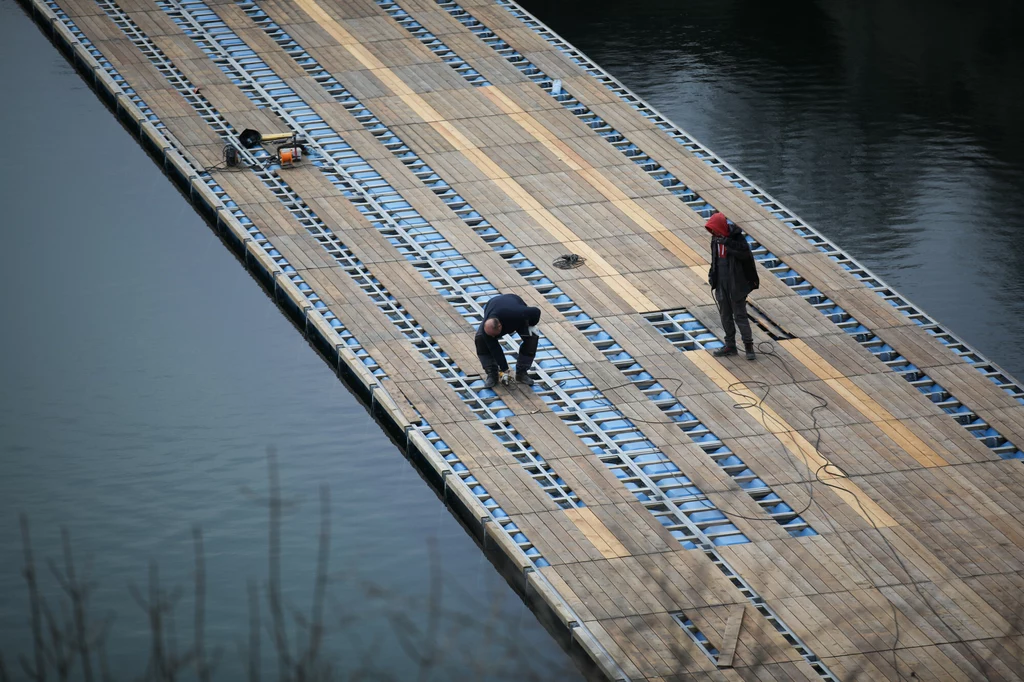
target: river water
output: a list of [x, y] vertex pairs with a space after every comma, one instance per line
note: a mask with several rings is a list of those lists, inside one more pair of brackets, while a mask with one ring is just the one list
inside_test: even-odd
[[[146, 587], [148, 561], [158, 562], [162, 582], [187, 587], [176, 612], [183, 651], [191, 632], [192, 526], [202, 526], [207, 553], [208, 641], [224, 648], [217, 679], [241, 679], [245, 668], [236, 650], [248, 631], [247, 583], [267, 580], [267, 448], [279, 453], [282, 493], [289, 501], [283, 528], [283, 583], [288, 603], [308, 608], [317, 548], [318, 487], [328, 484], [332, 502], [330, 657], [341, 674], [357, 674], [368, 651], [373, 677], [398, 680], [417, 673], [416, 650], [439, 650], [429, 679], [577, 679], [579, 674], [411, 466], [13, 0], [0, 0], [0, 126], [7, 132], [0, 178], [6, 258], [0, 274], [4, 322], [0, 348], [0, 650], [9, 662], [29, 645], [17, 514], [28, 514], [38, 557], [60, 558], [60, 526], [67, 526], [80, 567], [91, 564], [93, 617], [116, 613], [107, 644], [112, 667], [127, 678], [145, 668], [149, 632], [127, 586]], [[976, 2], [968, 15], [954, 2], [794, 2], [767, 9], [763, 3], [721, 0], [636, 0], [630, 3], [564, 1], [526, 6], [661, 111], [934, 316], [1012, 373], [1024, 376], [1024, 234], [1024, 131], [1024, 48], [1016, 37], [1023, 16], [1016, 2]], [[440, 567], [442, 615], [433, 627], [429, 602], [432, 556]], [[49, 598], [59, 596], [48, 567], [39, 568]]]

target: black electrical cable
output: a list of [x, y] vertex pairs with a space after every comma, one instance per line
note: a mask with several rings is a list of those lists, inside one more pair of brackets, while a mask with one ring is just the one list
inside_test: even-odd
[[260, 170], [254, 166], [243, 165], [235, 166], [227, 166], [224, 162], [205, 168], [209, 172], [235, 172], [255, 169]]
[[[857, 564], [866, 576], [870, 576], [874, 570], [850, 548], [841, 531], [835, 525], [827, 509], [816, 499], [813, 485], [815, 481], [835, 490], [847, 492], [845, 488], [822, 478], [822, 473], [827, 472], [830, 478], [849, 480], [849, 475], [839, 466], [829, 461], [812, 471], [807, 465], [807, 472], [813, 476], [813, 481], [800, 475], [796, 478], [806, 481], [808, 501], [802, 508], [793, 510], [800, 517], [814, 505], [822, 511], [821, 516], [844, 547], [847, 557]], [[867, 520], [884, 544], [889, 554], [897, 563], [921, 600], [949, 632], [955, 643], [964, 645], [971, 653], [978, 668], [989, 682], [991, 677], [977, 654], [964, 639], [960, 637], [931, 603], [911, 573], [902, 557], [866, 509], [858, 496], [854, 496], [862, 517]], [[822, 435], [817, 413], [830, 405], [827, 399], [805, 387], [797, 378], [785, 358], [777, 353], [769, 340], [757, 344], [757, 353], [768, 358], [785, 371], [793, 386], [816, 401], [817, 405], [810, 410], [811, 426], [808, 430], [815, 433], [813, 448], [823, 459], [828, 460], [821, 448]], [[725, 391], [749, 402], [736, 402], [734, 409], [750, 410], [755, 409], [761, 413], [762, 423], [773, 420], [764, 407], [772, 386], [763, 381], [748, 381], [729, 384]], [[898, 608], [892, 600], [886, 597], [890, 605], [894, 629], [894, 642], [888, 650], [892, 657], [892, 667], [901, 681], [907, 677], [899, 670], [897, 652], [901, 638]], [[753, 522], [778, 523], [773, 518], [751, 517], [718, 505], [718, 509], [727, 515]], [[764, 387], [764, 395], [760, 397], [747, 395], [740, 387]], [[655, 382], [679, 381], [672, 392], [673, 396], [687, 379], [652, 377]], [[655, 421], [623, 415], [627, 419], [635, 423], [666, 425], [664, 421]], [[599, 389], [603, 392], [634, 386], [633, 381], [619, 385]], [[772, 433], [800, 433], [780, 425], [780, 430]], [[795, 470], [799, 475], [799, 465], [794, 461]], [[559, 386], [573, 379], [556, 382]], [[536, 410], [526, 414], [534, 414], [542, 410]], [[916, 677], [912, 670], [911, 676]]]
[[570, 253], [568, 254], [564, 254], [555, 259], [552, 264], [555, 268], [565, 270], [579, 268], [587, 262], [585, 258], [574, 253]]
[[[769, 388], [763, 397], [755, 399], [739, 390], [737, 384], [730, 384], [726, 391], [749, 401], [749, 403], [737, 403], [733, 409], [758, 409], [764, 421], [771, 419], [763, 405], [771, 388], [763, 382], [747, 382], [748, 387], [751, 384], [763, 385]], [[812, 477], [816, 477], [817, 472], [813, 471], [807, 466], [807, 477], [803, 474], [794, 462], [796, 479], [805, 484], [808, 491], [808, 502], [801, 508], [792, 510], [798, 516], [802, 515], [815, 503]], [[804, 391], [818, 399], [819, 403], [811, 412], [812, 420], [811, 430], [816, 432], [814, 447], [815, 451], [819, 451], [821, 436], [820, 429], [817, 425], [817, 411], [828, 406], [828, 401], [810, 391]], [[722, 511], [730, 515], [750, 521], [764, 523], [778, 523], [774, 518], [756, 517], [748, 516], [736, 511], [718, 507]], [[669, 378], [652, 377], [652, 381], [664, 384], [675, 381], [675, 388], [669, 392], [674, 395], [687, 379], [675, 377]], [[636, 423], [663, 426], [672, 422], [650, 420], [623, 414], [624, 418]], [[768, 341], [759, 343], [759, 352], [765, 355], [775, 355], [772, 344]], [[635, 386], [634, 382], [599, 389], [603, 392]], [[567, 379], [555, 383], [559, 386], [575, 379]], [[527, 415], [539, 413], [541, 409], [525, 413]], [[779, 433], [792, 433], [787, 428], [784, 432], [780, 427]], [[615, 407], [609, 399], [609, 407]]]
[[276, 162], [276, 157], [269, 157], [264, 164], [254, 163], [251, 164], [241, 160], [237, 166], [228, 166], [226, 162], [222, 162], [218, 164], [205, 168], [209, 172], [235, 172], [251, 170], [259, 172], [267, 169], [271, 163]]
[[[769, 357], [781, 365], [798, 389], [815, 399], [818, 403], [810, 412], [812, 423], [811, 430], [815, 432], [814, 451], [820, 454], [821, 433], [816, 412], [829, 406], [828, 400], [799, 384], [785, 360], [774, 351], [774, 346], [771, 342], [765, 341], [758, 344], [758, 351], [761, 355]], [[743, 382], [731, 383], [725, 391], [750, 402], [736, 402], [734, 409], [758, 409], [764, 424], [770, 417], [763, 406], [772, 388], [767, 382], [753, 381], [745, 384], [748, 388], [752, 384], [766, 387], [764, 395], [759, 398], [751, 397], [739, 389]], [[798, 474], [796, 479], [805, 481], [808, 494], [807, 504], [794, 512], [800, 517], [816, 504], [824, 513], [823, 518], [827, 520], [833, 531], [843, 544], [847, 555], [861, 561], [851, 550], [832, 522], [827, 512], [815, 498], [815, 492], [812, 479], [801, 475], [799, 464], [793, 459], [794, 471]], [[895, 631], [894, 641], [890, 649], [893, 668], [901, 681], [904, 677], [897, 666], [896, 650], [900, 641], [900, 630], [896, 606], [889, 599]], [[751, 517], [707, 500], [710, 509], [715, 508], [728, 516], [761, 523], [778, 523], [774, 518]], [[807, 470], [814, 480], [834, 489], [842, 489], [822, 479], [820, 473], [831, 465], [837, 469], [843, 479], [848, 476], [838, 467], [827, 462], [812, 472], [808, 464]], [[885, 542], [889, 543], [863, 507], [859, 499], [855, 498], [863, 516], [868, 519]], [[664, 425], [665, 422], [640, 419], [623, 415], [632, 422]], [[602, 393], [635, 385], [631, 382], [601, 389]], [[890, 549], [910, 579], [902, 561], [890, 544]], [[687, 379], [678, 379], [675, 390], [670, 392], [674, 395]], [[862, 563], [861, 568], [867, 576], [871, 574]], [[665, 379], [653, 378], [657, 382], [664, 383]], [[788, 427], [784, 432], [793, 433]], [[571, 380], [562, 380], [558, 385]]]
[[[773, 358], [784, 368], [793, 383], [799, 390], [816, 399], [818, 403], [811, 411], [812, 425], [810, 430], [815, 431], [814, 451], [820, 454], [821, 430], [817, 423], [817, 412], [830, 406], [827, 399], [803, 387], [798, 383], [784, 358], [775, 353], [773, 343], [765, 341], [758, 344], [758, 351], [761, 355]], [[766, 390], [762, 397], [754, 399], [738, 389], [742, 382], [731, 383], [726, 389], [729, 394], [751, 401], [745, 403], [739, 402], [734, 405], [734, 409], [756, 409], [760, 411], [763, 423], [770, 418], [763, 406], [769, 394], [771, 386], [765, 382], [753, 381], [745, 384], [748, 388], [751, 384], [764, 386]], [[895, 633], [895, 638], [890, 650], [893, 668], [901, 680], [905, 679], [897, 665], [896, 651], [900, 640], [900, 629], [896, 607], [890, 600], [890, 604]], [[709, 509], [716, 508], [728, 516], [761, 523], [777, 523], [776, 519], [748, 516], [721, 505], [713, 506], [708, 499]], [[910, 575], [900, 557], [865, 510], [859, 498], [855, 498], [862, 514], [883, 539], [911, 582]], [[834, 464], [825, 463], [812, 472], [807, 468], [814, 480], [834, 489], [844, 490], [839, 486], [830, 483], [821, 478], [822, 471], [831, 466], [837, 470], [839, 474], [829, 474], [848, 479], [847, 474]], [[815, 505], [826, 511], [815, 498], [815, 492], [811, 479], [798, 475], [798, 479], [805, 480], [808, 493], [808, 501], [802, 508], [793, 510], [799, 517]], [[829, 524], [833, 532], [843, 544], [847, 555], [857, 560], [866, 576], [870, 574], [869, 569], [850, 548], [826, 512], [822, 516]], [[661, 420], [657, 422], [626, 416], [629, 421], [650, 424], [664, 424]], [[602, 392], [632, 386], [633, 382], [606, 388]], [[686, 379], [681, 379], [672, 394], [676, 393]], [[663, 379], [654, 378], [658, 383], [664, 383]], [[800, 468], [794, 460], [794, 467]], [[793, 433], [787, 428], [785, 433]]]
[[[991, 677], [977, 654], [953, 629], [931, 603], [921, 588], [919, 582], [914, 579], [902, 557], [885, 534], [864, 507], [859, 495], [854, 497], [862, 517], [866, 519], [883, 542], [889, 553], [893, 557], [920, 598], [930, 611], [958, 642], [966, 646], [986, 680], [991, 681]], [[822, 407], [828, 407], [828, 400], [803, 387], [796, 379], [789, 365], [783, 357], [772, 351], [763, 354], [773, 358], [786, 372], [792, 384], [801, 391], [821, 401], [822, 405], [811, 410], [811, 414]], [[821, 472], [827, 468], [831, 477], [849, 480], [849, 475], [839, 466], [830, 462], [815, 470], [815, 479], [830, 488], [837, 490], [846, 490], [841, 487], [821, 478]], [[890, 650], [893, 658], [893, 667], [900, 680], [905, 678], [898, 668], [896, 652], [900, 639], [900, 630], [897, 607], [893, 601], [886, 597], [891, 606], [895, 632], [894, 642]], [[866, 575], [870, 575], [870, 567], [852, 551], [840, 532], [836, 528], [829, 514], [823, 513], [822, 518], [826, 520], [835, 535], [843, 544], [848, 556], [855, 559]], [[813, 427], [818, 433], [814, 448], [820, 455], [820, 432], [814, 418]], [[811, 501], [825, 512], [823, 507], [811, 497]]]

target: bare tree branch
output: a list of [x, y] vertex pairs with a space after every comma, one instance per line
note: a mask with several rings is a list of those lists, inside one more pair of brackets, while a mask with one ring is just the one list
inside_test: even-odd
[[151, 654], [149, 670], [152, 677], [161, 682], [164, 678], [164, 671], [166, 667], [164, 645], [162, 611], [159, 607], [159, 572], [156, 562], [151, 560], [149, 570], [149, 602], [142, 602], [149, 618], [151, 637]]
[[[70, 534], [66, 527], [62, 527], [61, 532], [65, 575], [59, 581], [70, 599], [73, 616], [75, 647], [81, 660], [82, 675], [85, 682], [92, 682], [93, 675], [86, 618], [87, 601], [89, 592], [91, 588], [86, 582], [80, 582], [76, 573], [70, 541]], [[55, 570], [55, 575], [60, 573]]]
[[291, 663], [286, 626], [281, 599], [281, 581], [280, 568], [282, 504], [276, 456], [276, 451], [270, 447], [267, 452], [269, 485], [269, 495], [267, 503], [269, 512], [269, 580], [268, 593], [271, 615], [271, 622], [274, 642], [278, 657], [280, 682], [289, 682], [291, 671]]
[[194, 579], [195, 592], [194, 619], [194, 643], [193, 648], [196, 672], [199, 682], [210, 682], [211, 675], [216, 666], [220, 656], [220, 647], [215, 648], [212, 653], [212, 662], [207, 659], [205, 648], [205, 600], [206, 586], [205, 557], [202, 530], [196, 524], [193, 528], [193, 540], [195, 560]]
[[[70, 637], [71, 626], [66, 624], [63, 629], [44, 600], [41, 604], [51, 641], [51, 646], [44, 650], [56, 671], [59, 680], [68, 680], [71, 663], [75, 653], [73, 646], [68, 646], [67, 641]], [[66, 611], [66, 607], [62, 609]]]
[[102, 680], [105, 682], [112, 682], [113, 680], [109, 667], [106, 650], [106, 643], [104, 637], [104, 641], [101, 641], [98, 646], [98, 663]]
[[261, 657], [260, 650], [261, 630], [259, 606], [260, 602], [257, 585], [251, 579], [248, 584], [249, 618], [250, 623], [247, 668], [249, 682], [260, 682]]
[[329, 571], [330, 545], [330, 498], [329, 489], [325, 483], [320, 489], [320, 526], [317, 567], [309, 624], [309, 640], [308, 649], [297, 672], [300, 682], [308, 677], [314, 677], [317, 673], [317, 665], [324, 632], [323, 615]]
[[[337, 599], [333, 594], [337, 581], [331, 571], [332, 537], [330, 488], [321, 485], [317, 560], [310, 607], [295, 610], [283, 590], [285, 575], [282, 568], [283, 518], [287, 503], [282, 492], [276, 453], [271, 449], [267, 454], [268, 491], [259, 499], [268, 508], [268, 577], [265, 585], [258, 579], [248, 581], [248, 637], [239, 633], [238, 651], [249, 682], [261, 682], [264, 665], [263, 637], [265, 628], [278, 661], [278, 682], [307, 682], [346, 679], [394, 680], [400, 667], [409, 663], [417, 669], [417, 682], [472, 676], [494, 679], [536, 680], [571, 671], [572, 665], [523, 644], [517, 626], [503, 608], [505, 592], [492, 590], [489, 595], [479, 595], [445, 573], [437, 538], [428, 538], [429, 589], [410, 594], [359, 579], [357, 571], [344, 577], [366, 602]], [[73, 556], [68, 531], [62, 528], [63, 561], [46, 561], [63, 594], [50, 606], [43, 597], [26, 518], [22, 517], [22, 539], [34, 649], [17, 658], [30, 681], [81, 679], [111, 679], [105, 648], [113, 617], [93, 622], [87, 610], [93, 586], [87, 579], [89, 566]], [[157, 562], [149, 562], [147, 588], [129, 583], [128, 592], [146, 616], [151, 637], [149, 659], [139, 679], [148, 682], [173, 682], [194, 672], [198, 682], [210, 682], [222, 648], [208, 645], [205, 618], [208, 611], [204, 536], [201, 527], [192, 527], [194, 558], [194, 631], [178, 644], [175, 610], [183, 590], [163, 587]], [[331, 658], [335, 632], [342, 634], [353, 659], [340, 669]], [[459, 595], [454, 608], [445, 604], [450, 589]], [[459, 646], [471, 633], [480, 646]], [[369, 619], [383, 617], [385, 629], [368, 624]], [[8, 669], [0, 669], [0, 682], [8, 682]], [[393, 634], [399, 646], [388, 640]]]
[[0, 653], [0, 682], [10, 682], [10, 677], [6, 667], [5, 661], [2, 653]]
[[427, 616], [428, 620], [423, 651], [417, 678], [419, 682], [425, 682], [436, 664], [438, 651], [437, 643], [440, 617], [442, 606], [443, 577], [440, 568], [436, 537], [428, 537], [427, 542], [430, 577], [430, 585]]
[[42, 601], [38, 587], [37, 576], [31, 542], [28, 519], [25, 514], [21, 514], [20, 519], [23, 553], [25, 563], [23, 573], [29, 592], [30, 620], [33, 644], [34, 668], [30, 668], [27, 661], [22, 658], [22, 666], [29, 678], [38, 682], [45, 682], [46, 677], [45, 656], [45, 642], [43, 636]]

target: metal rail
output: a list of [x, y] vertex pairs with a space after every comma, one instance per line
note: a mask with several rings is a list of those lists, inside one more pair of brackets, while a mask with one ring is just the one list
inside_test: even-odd
[[[937, 382], [809, 282], [803, 276], [751, 236], [747, 236], [755, 258], [779, 279], [845, 332], [851, 335], [881, 361], [900, 375], [1002, 459], [1024, 459], [1024, 452]], [[714, 207], [597, 114], [582, 104], [557, 81], [538, 68], [455, 1], [434, 0], [445, 10], [546, 92], [700, 215], [708, 218]], [[655, 121], [657, 125], [678, 140], [674, 127], [659, 115], [648, 115], [637, 97], [618, 84], [602, 77], [600, 81], [641, 113]], [[866, 270], [859, 270], [833, 255], [836, 250], [815, 232], [813, 238], [803, 235], [867, 286], [872, 283], [882, 287]], [[763, 196], [759, 191], [747, 190], [749, 182], [733, 181], [761, 206], [792, 227], [795, 218]], [[991, 368], [982, 372], [1024, 405], [1024, 391], [1010, 383], [1003, 373]], [[723, 174], [735, 173], [701, 149], [695, 151], [688, 142], [686, 148]], [[886, 300], [920, 324], [917, 311], [911, 312], [902, 300], [887, 294]], [[561, 49], [564, 44], [548, 40]], [[579, 64], [576, 53], [569, 55]], [[958, 354], [964, 358], [974, 357], [969, 354]], [[511, 3], [501, 2], [508, 9]], [[377, 0], [379, 5], [387, 0]]]
[[[738, 485], [768, 514], [787, 530], [794, 537], [817, 535], [816, 531], [783, 499], [745, 463], [743, 459], [724, 444], [707, 428], [698, 422], [689, 434]], [[686, 309], [642, 313], [642, 317], [647, 321], [675, 347], [682, 352], [718, 348], [724, 345], [705, 325]]]
[[1024, 390], [1007, 377], [997, 378], [997, 374], [1005, 374], [994, 364], [903, 298], [869, 270], [829, 241], [804, 221], [694, 139], [608, 73], [595, 64], [581, 52], [512, 0], [495, 0], [498, 4], [555, 47], [564, 53], [585, 73], [594, 78], [687, 149], [750, 196], [767, 212], [787, 225], [796, 233], [840, 265], [864, 285], [934, 336], [956, 356], [973, 366], [1024, 405]]
[[[225, 143], [233, 143], [238, 137], [231, 125], [114, 0], [96, 0], [97, 4], [170, 84]], [[314, 309], [326, 320], [339, 336], [339, 340], [372, 372], [379, 382], [388, 381], [387, 374], [288, 261], [219, 186], [208, 172], [195, 169], [245, 227], [251, 236], [303, 293]], [[439, 439], [433, 440], [436, 435], [429, 423], [420, 414], [421, 423], [416, 426], [434, 443], [440, 444], [439, 453], [524, 554], [538, 566], [548, 565], [541, 554], [480, 483], [453, 450]], [[239, 149], [243, 161], [305, 228], [318, 238], [331, 238], [330, 231], [278, 174], [274, 166], [266, 166], [271, 154], [260, 148], [253, 150]], [[146, 104], [132, 91], [137, 106], [162, 130], [165, 126]], [[350, 258], [345, 265], [358, 269], [360, 264]], [[103, 57], [101, 63], [110, 63]]]
[[[303, 69], [344, 107], [399, 160], [406, 165], [463, 221], [573, 324], [618, 369], [633, 383], [744, 490], [780, 525], [792, 536], [812, 535], [817, 533], [752, 471], [708, 428], [656, 379], [655, 379], [598, 324], [579, 308], [571, 298], [501, 234], [405, 143], [383, 123], [252, 0], [236, 0], [236, 4]], [[699, 348], [713, 348], [723, 345], [704, 328]], [[431, 40], [431, 34], [418, 33], [426, 40]], [[396, 12], [405, 12], [392, 2]]]
[[394, 3], [377, 1], [387, 13], [443, 61], [449, 65], [469, 83], [477, 87], [491, 85], [481, 74], [437, 37]]
[[682, 612], [678, 611], [670, 614], [674, 621], [691, 639], [698, 647], [711, 661], [717, 665], [719, 658], [719, 650], [713, 646], [707, 637], [696, 625], [693, 621]]
[[[353, 372], [354, 379], [370, 395], [372, 408], [381, 381], [388, 378], [375, 371], [365, 371], [357, 365], [371, 366], [375, 365], [364, 350], [362, 356], [349, 351], [353, 347], [362, 348], [353, 338], [341, 345], [337, 341], [351, 336], [328, 311], [317, 312], [313, 306], [298, 307], [297, 299], [311, 300], [315, 293], [310, 289], [301, 292], [295, 282], [279, 277], [278, 263], [251, 236], [242, 241], [242, 234], [254, 234], [252, 224], [245, 225], [237, 219], [241, 212], [226, 205], [231, 200], [222, 189], [211, 191], [209, 175], [186, 156], [185, 151], [154, 113], [59, 6], [49, 0], [26, 0], [36, 17], [48, 24], [54, 44], [65, 44], [75, 60], [92, 71], [92, 83], [98, 92], [109, 96], [117, 114], [126, 113], [136, 124], [140, 141], [155, 144], [165, 170], [185, 188], [196, 205], [209, 210], [218, 227], [224, 226], [231, 238], [237, 239], [249, 266], [251, 253], [258, 247], [262, 253], [252, 266], [270, 281], [276, 301], [280, 303], [279, 292], [284, 292], [288, 302], [305, 321], [307, 334], [312, 330], [320, 339], [337, 352], [338, 372], [344, 366]], [[628, 677], [564, 599], [557, 593], [544, 574], [527, 566], [515, 583], [528, 592], [533, 588], [540, 600], [567, 631], [570, 641], [581, 648], [609, 679], [628, 682]], [[407, 452], [417, 451], [423, 458], [424, 465], [444, 482], [446, 504], [451, 500], [461, 511], [477, 514], [470, 502], [472, 496], [462, 474], [452, 487], [454, 499], [447, 494], [450, 457], [450, 447], [443, 461], [434, 446], [435, 439], [422, 435], [431, 428], [421, 419], [411, 425], [396, 409], [397, 405], [389, 395], [384, 412], [393, 424], [407, 431]], [[497, 551], [517, 563], [530, 560], [522, 551], [525, 537], [512, 522], [500, 521], [491, 528], [502, 528], [497, 537], [511, 538], [507, 544], [499, 539]], [[493, 515], [486, 517], [476, 516], [474, 526], [487, 548], [487, 521], [495, 520]]]
[[[482, 303], [498, 291], [364, 160], [354, 153], [339, 159], [317, 139], [324, 136], [342, 139], [296, 94], [204, 3], [158, 0], [158, 4], [255, 103], [274, 112], [294, 131], [305, 135], [311, 148], [321, 155], [322, 171], [417, 270], [471, 325], [482, 322]], [[540, 338], [535, 391], [547, 405], [631, 489], [646, 489], [644, 505], [685, 546], [696, 547], [701, 543], [718, 545], [749, 541], [644, 433], [609, 402], [604, 396], [547, 338]], [[363, 184], [372, 178], [376, 196]], [[575, 507], [583, 504], [570, 498]], [[514, 351], [519, 345], [508, 341]]]
[[[746, 466], [730, 448], [692, 413], [662, 382], [655, 378], [596, 321], [588, 315], [534, 263], [450, 187], [443, 179], [426, 183], [479, 236], [568, 320], [632, 383], [667, 416], [744, 490], [748, 493], [763, 510], [792, 536], [815, 535], [816, 531]], [[418, 156], [350, 93], [304, 49], [251, 0], [235, 1], [304, 69], [340, 102], [344, 104], [371, 133], [396, 142], [386, 146], [405, 164], [422, 163]], [[422, 41], [432, 42], [434, 37], [394, 1], [377, 0], [388, 13]], [[706, 331], [706, 348], [716, 348], [723, 345]]]

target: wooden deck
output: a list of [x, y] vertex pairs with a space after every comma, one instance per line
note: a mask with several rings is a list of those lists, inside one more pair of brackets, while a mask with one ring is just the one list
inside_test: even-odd
[[[314, 332], [417, 444], [445, 484], [476, 519], [606, 677], [635, 680], [748, 679], [1024, 679], [1024, 461], [1024, 392], [1004, 374], [951, 337], [668, 123], [632, 102], [510, 3], [360, 0], [215, 0], [204, 5], [173, 0], [31, 0], [70, 45], [74, 56], [133, 119], [145, 117], [140, 131], [208, 204]], [[774, 340], [775, 356], [718, 360], [709, 354], [721, 332], [706, 279], [708, 248], [703, 215], [713, 205], [754, 237], [762, 285], [750, 299], [769, 320], [754, 330], [757, 342]], [[471, 338], [481, 305], [496, 290], [516, 293], [543, 310], [536, 389], [483, 390]], [[260, 172], [215, 170], [229, 136], [247, 128], [305, 133], [322, 162]], [[587, 259], [582, 268], [557, 270], [551, 260], [570, 251]]]

